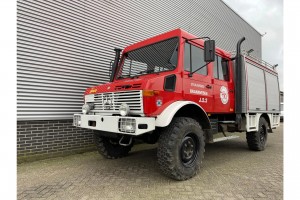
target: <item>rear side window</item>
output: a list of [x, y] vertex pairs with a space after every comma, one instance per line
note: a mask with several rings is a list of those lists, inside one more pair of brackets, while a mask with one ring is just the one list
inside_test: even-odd
[[185, 71], [194, 71], [198, 69], [199, 67], [202, 67], [200, 70], [195, 73], [203, 75], [207, 76], [207, 66], [204, 66], [203, 68], [202, 66], [206, 64], [206, 63], [204, 60], [204, 50], [200, 48], [195, 46], [188, 43], [185, 43], [185, 48], [184, 53], [185, 51], [184, 62], [184, 67]]
[[228, 60], [223, 59], [219, 56], [216, 55], [216, 57], [214, 63], [214, 78], [217, 79], [227, 81], [229, 81], [229, 75], [228, 64]]

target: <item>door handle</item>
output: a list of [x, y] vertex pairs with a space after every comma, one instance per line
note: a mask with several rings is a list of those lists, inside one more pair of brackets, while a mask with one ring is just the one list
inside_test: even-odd
[[213, 87], [210, 85], [206, 85], [206, 88], [211, 89]]

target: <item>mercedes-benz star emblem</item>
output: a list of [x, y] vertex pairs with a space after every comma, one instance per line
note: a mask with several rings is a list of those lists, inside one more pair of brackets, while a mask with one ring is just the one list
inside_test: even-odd
[[112, 108], [113, 104], [112, 103], [112, 99], [110, 95], [104, 95], [103, 97], [103, 101], [104, 107], [106, 110], [110, 110]]

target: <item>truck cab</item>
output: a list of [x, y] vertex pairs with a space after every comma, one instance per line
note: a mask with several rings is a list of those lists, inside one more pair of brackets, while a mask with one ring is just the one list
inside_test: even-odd
[[[214, 135], [221, 132], [226, 140], [230, 138], [226, 136], [226, 132], [247, 132], [248, 147], [253, 150], [261, 150], [265, 148], [268, 131], [279, 125], [279, 108], [271, 111], [265, 108], [254, 110], [249, 109], [249, 97], [251, 86], [246, 72], [247, 68], [247, 61], [265, 73], [271, 71], [270, 74], [278, 79], [276, 72], [254, 61], [248, 57], [241, 55], [239, 49], [235, 57], [230, 53], [216, 47], [213, 40], [207, 37], [199, 38], [181, 29], [178, 29], [150, 38], [126, 47], [121, 53], [121, 49], [115, 49], [116, 53], [115, 59], [110, 72], [110, 82], [87, 89], [84, 95], [84, 103], [81, 114], [74, 114], [73, 126], [95, 130], [95, 143], [100, 154], [107, 158], [119, 158], [127, 155], [137, 138], [149, 143], [158, 143], [158, 162], [162, 172], [168, 176], [177, 180], [183, 180], [193, 177], [199, 169], [203, 158], [205, 143], [214, 141]], [[265, 86], [270, 87], [264, 79]]]

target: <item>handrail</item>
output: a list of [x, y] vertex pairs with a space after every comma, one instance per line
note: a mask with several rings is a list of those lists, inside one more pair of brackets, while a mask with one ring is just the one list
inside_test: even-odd
[[[248, 54], [246, 50], [242, 50], [241, 53], [242, 55], [248, 57], [246, 58], [250, 58], [250, 60], [252, 60], [258, 63], [263, 66], [265, 66], [265, 67], [273, 70], [276, 71], [276, 66], [269, 63], [263, 60], [252, 55]], [[235, 56], [236, 52], [235, 50], [233, 51], [228, 52], [231, 53], [233, 57]]]

